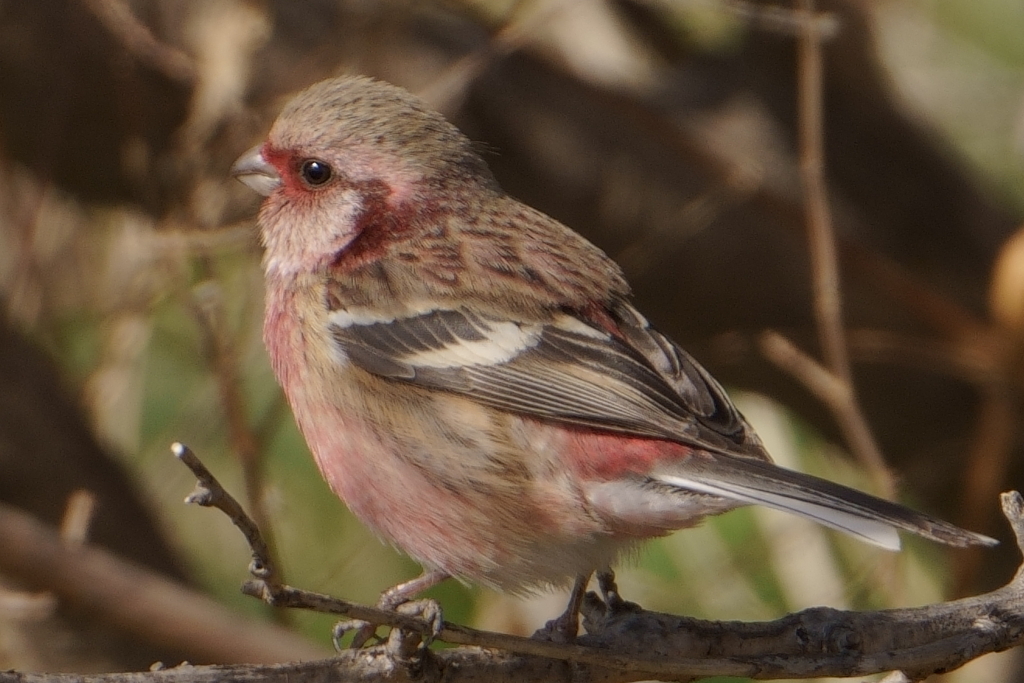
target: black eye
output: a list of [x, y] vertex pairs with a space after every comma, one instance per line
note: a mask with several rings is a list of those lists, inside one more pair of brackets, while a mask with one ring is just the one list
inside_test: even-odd
[[300, 172], [303, 179], [309, 186], [318, 186], [327, 182], [332, 176], [332, 171], [329, 165], [324, 162], [313, 159], [303, 161]]

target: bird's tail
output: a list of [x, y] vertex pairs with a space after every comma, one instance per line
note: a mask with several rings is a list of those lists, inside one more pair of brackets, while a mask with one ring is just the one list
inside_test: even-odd
[[747, 504], [756, 504], [797, 514], [889, 550], [899, 550], [900, 542], [897, 530], [904, 530], [938, 542], [957, 547], [977, 545], [990, 546], [999, 543], [995, 539], [963, 529], [939, 519], [827, 480], [779, 467], [768, 461], [720, 454], [689, 457], [685, 462], [651, 473], [653, 478], [673, 488], [711, 494]]

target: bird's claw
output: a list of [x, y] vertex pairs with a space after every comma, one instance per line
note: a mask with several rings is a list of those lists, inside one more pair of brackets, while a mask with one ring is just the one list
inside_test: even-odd
[[349, 647], [352, 649], [358, 649], [363, 647], [370, 638], [374, 637], [376, 631], [377, 625], [361, 620], [350, 619], [337, 622], [332, 629], [332, 641], [336, 651], [340, 652], [344, 649], [341, 644], [341, 641], [348, 632], [355, 631], [353, 640]]
[[605, 604], [606, 612], [607, 617], [614, 616], [622, 613], [639, 611], [642, 609], [638, 604], [624, 600], [619, 592], [615, 579], [615, 573], [609, 569], [597, 572], [597, 580], [601, 596]]
[[397, 613], [415, 617], [424, 621], [429, 625], [429, 630], [425, 633], [411, 632], [398, 628], [393, 628], [389, 636], [388, 648], [394, 655], [408, 657], [412, 655], [415, 650], [425, 650], [440, 634], [443, 628], [443, 612], [436, 600], [427, 599], [401, 603], [393, 608]]
[[[400, 628], [392, 628], [388, 640], [389, 649], [403, 652], [411, 648], [426, 648], [442, 633], [444, 623], [442, 609], [436, 600], [426, 599], [395, 603], [391, 596], [385, 595], [378, 604], [378, 608], [422, 619], [430, 626], [426, 633], [407, 632]], [[335, 649], [340, 652], [343, 648], [341, 642], [347, 633], [356, 631], [349, 649], [359, 649], [365, 646], [370, 639], [376, 636], [377, 624], [359, 620], [343, 620], [335, 624], [332, 630], [332, 639]], [[416, 638], [408, 638], [411, 634]], [[378, 638], [378, 643], [384, 639]]]
[[567, 611], [555, 619], [550, 620], [540, 629], [533, 633], [532, 638], [540, 640], [544, 640], [559, 643], [574, 643], [577, 637], [579, 629], [579, 616], [578, 612], [571, 613]]
[[544, 627], [533, 634], [533, 638], [563, 643], [574, 643], [578, 635], [580, 620], [580, 609], [586, 594], [586, 587], [590, 580], [591, 573], [578, 575], [571, 591], [567, 607], [561, 616], [546, 623]]

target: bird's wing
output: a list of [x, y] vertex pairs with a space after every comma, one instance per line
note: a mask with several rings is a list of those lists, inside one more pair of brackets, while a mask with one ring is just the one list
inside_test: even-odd
[[951, 545], [993, 544], [992, 539], [841, 485], [772, 465], [752, 430], [713, 378], [676, 344], [654, 331], [630, 305], [621, 302], [608, 311], [614, 335], [567, 313], [545, 322], [523, 323], [494, 319], [463, 308], [432, 310], [408, 316], [386, 319], [364, 311], [338, 310], [331, 315], [331, 334], [348, 361], [375, 375], [436, 390], [452, 392], [505, 411], [626, 434], [672, 440], [707, 452], [704, 456], [660, 463], [636, 481], [620, 482], [631, 486], [667, 487], [666, 495], [709, 494], [747, 504], [759, 504], [798, 514], [891, 550], [900, 547], [895, 529], [903, 529]]
[[669, 340], [653, 331], [631, 307], [623, 303], [619, 322], [624, 330], [614, 335], [569, 314], [556, 315], [550, 321], [526, 323], [495, 319], [464, 308], [433, 310], [405, 317], [381, 319], [365, 313], [343, 310], [332, 313], [330, 330], [336, 343], [353, 364], [376, 375], [433, 389], [453, 392], [498, 409], [526, 415], [639, 436], [663, 438], [703, 449], [764, 458], [758, 442], [720, 386], [688, 355]]

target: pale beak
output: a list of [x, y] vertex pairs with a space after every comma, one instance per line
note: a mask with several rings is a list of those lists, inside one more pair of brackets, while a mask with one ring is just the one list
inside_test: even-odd
[[258, 145], [245, 153], [235, 162], [231, 169], [231, 174], [243, 183], [261, 195], [268, 196], [281, 184], [281, 179], [274, 167], [267, 162], [261, 153], [262, 145]]

